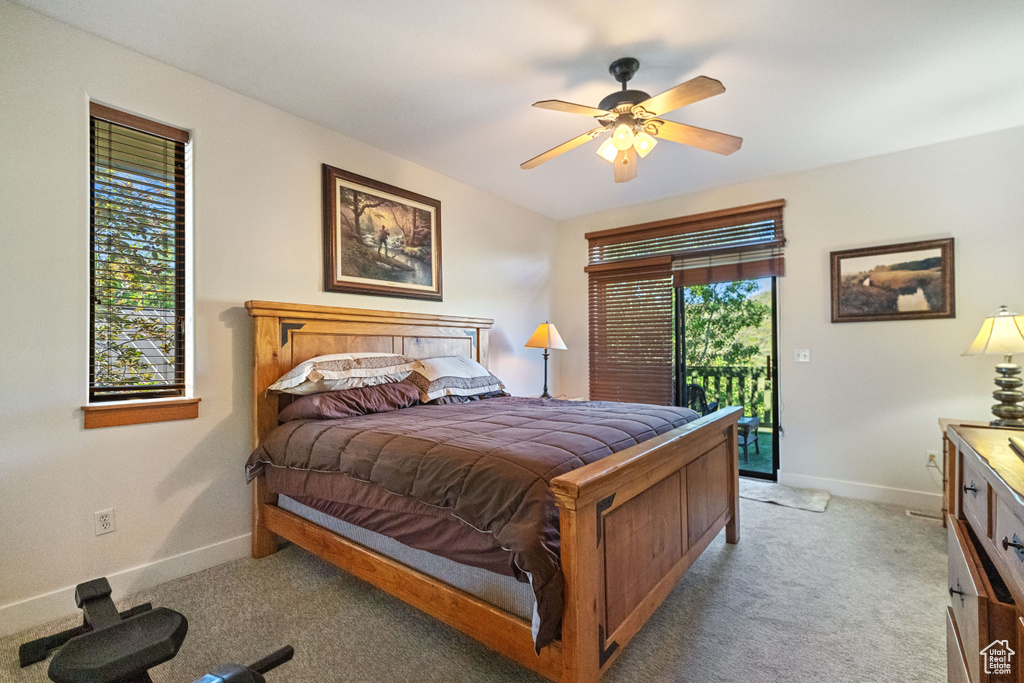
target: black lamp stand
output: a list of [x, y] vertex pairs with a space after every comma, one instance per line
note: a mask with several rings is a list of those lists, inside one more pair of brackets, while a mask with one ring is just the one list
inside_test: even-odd
[[543, 356], [544, 360], [544, 385], [543, 392], [539, 398], [546, 399], [550, 399], [551, 397], [548, 391], [547, 380], [548, 376], [547, 374], [548, 364], [549, 350], [546, 348], [544, 348]]

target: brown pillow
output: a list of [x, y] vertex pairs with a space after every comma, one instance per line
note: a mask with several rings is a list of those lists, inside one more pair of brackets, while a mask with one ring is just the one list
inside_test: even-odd
[[302, 419], [334, 419], [373, 413], [388, 412], [420, 403], [418, 389], [412, 384], [405, 382], [397, 382], [366, 387], [313, 394], [303, 396], [292, 402], [281, 411], [278, 418], [280, 422], [284, 422]]

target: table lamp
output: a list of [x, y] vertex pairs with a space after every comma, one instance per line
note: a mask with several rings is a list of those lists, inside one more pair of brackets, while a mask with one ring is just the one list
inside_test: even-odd
[[554, 325], [546, 322], [539, 326], [524, 346], [527, 348], [543, 348], [544, 368], [544, 387], [543, 392], [540, 397], [544, 399], [552, 398], [548, 392], [547, 379], [547, 368], [549, 353], [549, 349], [567, 350], [567, 348]]
[[979, 333], [971, 345], [962, 355], [975, 355], [980, 354], [1004, 356], [1004, 361], [996, 365], [997, 376], [995, 382], [999, 388], [992, 395], [999, 403], [992, 407], [992, 412], [998, 418], [989, 423], [994, 426], [1024, 427], [1024, 405], [1024, 393], [1018, 389], [1024, 382], [1020, 377], [1021, 367], [1013, 362], [1013, 353], [1024, 353], [1024, 317], [1010, 311], [1002, 305], [997, 313], [986, 318]]

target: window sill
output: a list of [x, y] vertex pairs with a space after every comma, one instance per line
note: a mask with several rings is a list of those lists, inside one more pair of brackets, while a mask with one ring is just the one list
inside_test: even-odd
[[84, 428], [88, 429], [135, 424], [198, 418], [198, 405], [201, 399], [197, 398], [173, 398], [103, 404], [94, 404], [83, 406], [84, 420]]

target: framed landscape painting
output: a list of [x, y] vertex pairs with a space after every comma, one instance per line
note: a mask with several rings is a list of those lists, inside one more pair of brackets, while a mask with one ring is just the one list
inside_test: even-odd
[[955, 317], [953, 238], [831, 252], [831, 282], [832, 322], [845, 322], [947, 318]]
[[440, 201], [323, 164], [324, 264], [325, 291], [329, 291], [442, 301]]

